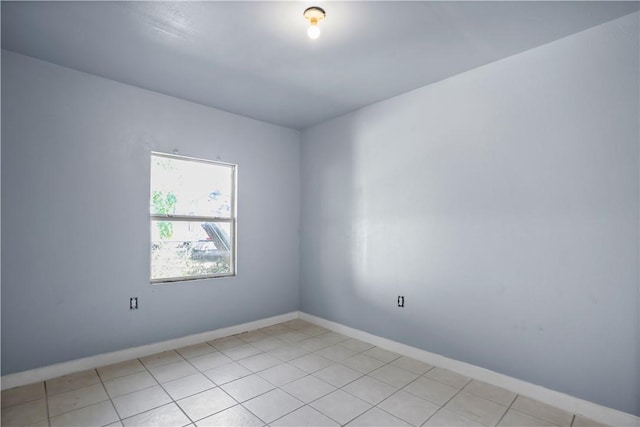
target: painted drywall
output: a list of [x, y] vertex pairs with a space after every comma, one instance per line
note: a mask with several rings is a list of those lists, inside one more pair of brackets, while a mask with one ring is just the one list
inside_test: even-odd
[[[327, 319], [634, 414], [639, 415], [639, 106], [638, 13], [634, 14], [391, 99], [303, 131], [301, 152], [302, 190], [301, 277], [301, 310]], [[396, 308], [397, 295], [406, 296], [406, 308]]]
[[[8, 374], [81, 357], [132, 347], [224, 327], [296, 310], [299, 305], [299, 132], [231, 114], [3, 51], [2, 56], [2, 339], [2, 374]], [[202, 280], [165, 285], [149, 285], [149, 179], [151, 150], [229, 162], [238, 164], [238, 276], [231, 278]], [[140, 310], [129, 311], [130, 296], [139, 296]]]

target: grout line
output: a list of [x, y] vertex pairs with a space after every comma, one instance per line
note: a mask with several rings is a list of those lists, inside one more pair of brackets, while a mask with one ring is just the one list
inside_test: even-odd
[[241, 407], [257, 418], [259, 420], [266, 426], [270, 425], [267, 423], [261, 418], [256, 414], [251, 411], [250, 409], [243, 405], [244, 404], [238, 403], [240, 404], [236, 405]]
[[390, 397], [394, 395], [402, 389], [399, 389], [391, 395], [386, 398], [382, 401], [375, 405], [373, 407], [392, 416], [392, 417], [397, 418], [404, 422], [405, 422], [410, 425], [412, 425], [413, 424], [409, 421], [391, 413], [383, 408], [382, 409], [379, 405], [385, 401]]
[[500, 418], [496, 424], [496, 425], [500, 424], [500, 423], [509, 411], [515, 402], [518, 396], [517, 393], [508, 406], [507, 409]]
[[97, 369], [94, 369], [95, 372], [99, 379], [104, 391], [108, 398], [108, 400], [111, 404], [111, 405], [118, 418], [117, 422], [118, 421], [120, 421], [122, 425], [121, 419], [122, 420], [118, 411], [110, 395], [107, 390], [103, 380], [99, 373], [98, 373]]
[[47, 425], [50, 427], [51, 425], [51, 420], [49, 406], [49, 396], [47, 386], [47, 382], [43, 380], [43, 384], [45, 393], [45, 401], [47, 417]]
[[[443, 404], [441, 405], [439, 409], [426, 420], [423, 424], [424, 425], [425, 424], [434, 416], [441, 410], [452, 400], [461, 393], [468, 383], [471, 382], [471, 379], [461, 388], [449, 399]], [[475, 421], [468, 419], [470, 418], [465, 417], [460, 414], [457, 413], [455, 414], [470, 421], [475, 422]], [[426, 377], [430, 379], [432, 378]], [[434, 382], [435, 380], [432, 379]]]
[[[164, 387], [161, 382], [157, 379], [149, 369], [142, 361], [138, 359], [143, 366], [144, 366], [146, 370], [158, 384], [164, 392], [171, 400], [171, 402], [149, 409], [146, 411], [141, 412], [137, 414], [131, 415], [131, 417], [136, 416], [142, 413], [167, 405], [171, 403], [175, 404], [178, 409], [185, 415], [187, 419], [191, 421], [191, 423], [195, 423], [177, 402]], [[196, 368], [184, 357], [178, 351], [172, 350], [177, 354], [185, 361], [191, 366], [195, 368], [197, 372], [201, 372]], [[159, 366], [164, 366], [168, 365], [172, 363], [180, 363], [178, 362], [172, 362]]]
[[572, 427], [573, 427], [575, 420], [576, 416], [577, 415], [573, 414], [572, 419], [570, 425]]
[[[45, 390], [45, 400], [47, 411], [47, 422], [50, 427], [51, 423], [51, 419], [73, 412], [93, 406], [109, 400], [110, 402], [110, 398], [98, 373], [97, 374], [97, 369], [90, 369], [82, 372], [86, 372], [93, 371], [98, 379], [98, 382], [69, 389], [69, 390], [59, 392], [51, 396], [50, 395], [47, 385], [47, 381], [51, 381], [68, 375], [66, 375], [48, 380], [43, 381]], [[84, 406], [71, 409], [65, 411], [52, 417], [50, 412], [49, 403], [49, 397], [55, 398], [57, 396], [67, 393], [75, 392], [84, 388], [96, 386], [101, 385], [107, 396], [107, 399], [91, 403]], [[73, 374], [67, 374], [70, 375], [75, 375]]]

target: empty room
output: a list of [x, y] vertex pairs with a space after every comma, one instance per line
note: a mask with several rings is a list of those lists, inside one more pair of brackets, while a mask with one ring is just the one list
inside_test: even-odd
[[640, 426], [640, 1], [199, 1], [1, 1], [1, 426], [69, 427], [102, 426]]

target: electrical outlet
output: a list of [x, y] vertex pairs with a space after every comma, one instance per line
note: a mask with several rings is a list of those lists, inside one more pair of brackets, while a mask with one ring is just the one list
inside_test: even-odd
[[138, 297], [131, 297], [130, 300], [130, 310], [136, 310], [139, 308], [138, 305]]
[[405, 297], [403, 296], [398, 296], [398, 307], [404, 308], [405, 301]]

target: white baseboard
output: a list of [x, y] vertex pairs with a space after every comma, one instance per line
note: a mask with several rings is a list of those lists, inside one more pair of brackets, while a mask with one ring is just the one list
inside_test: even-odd
[[298, 318], [298, 311], [288, 313], [201, 333], [186, 336], [179, 338], [108, 353], [100, 354], [12, 374], [2, 376], [0, 381], [2, 390], [47, 380], [69, 374], [125, 361], [208, 341], [223, 337], [269, 326]]
[[433, 353], [378, 336], [306, 313], [300, 311], [299, 318], [342, 334], [415, 359], [453, 371], [471, 378], [504, 388], [516, 393], [556, 407], [575, 414], [579, 414], [598, 422], [613, 426], [623, 426], [636, 427], [640, 426], [640, 418], [630, 414], [600, 405], [540, 386], [483, 368]]

